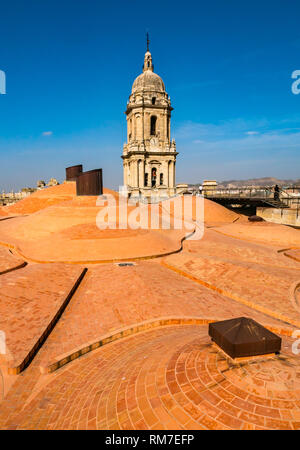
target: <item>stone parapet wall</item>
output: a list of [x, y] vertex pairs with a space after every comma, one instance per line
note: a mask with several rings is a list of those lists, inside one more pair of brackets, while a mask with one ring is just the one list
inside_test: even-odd
[[280, 224], [296, 226], [300, 226], [300, 210], [295, 209], [291, 208], [281, 209], [274, 208], [258, 207], [256, 213], [256, 214], [264, 219], [269, 222]]

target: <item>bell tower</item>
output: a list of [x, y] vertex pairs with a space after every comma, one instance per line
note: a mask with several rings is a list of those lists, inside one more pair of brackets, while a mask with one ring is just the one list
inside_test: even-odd
[[175, 140], [170, 138], [171, 113], [173, 109], [162, 79], [155, 73], [151, 54], [149, 50], [149, 39], [147, 33], [147, 50], [144, 58], [143, 73], [135, 79], [125, 113], [127, 120], [127, 143], [124, 144], [122, 157], [123, 161], [124, 184], [132, 196], [136, 197], [141, 195], [147, 198], [153, 193], [162, 198], [173, 196], [176, 192], [175, 178], [176, 158], [177, 154]]

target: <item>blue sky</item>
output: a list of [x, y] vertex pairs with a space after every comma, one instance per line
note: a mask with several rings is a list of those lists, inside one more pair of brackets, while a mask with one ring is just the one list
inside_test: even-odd
[[63, 182], [65, 166], [83, 163], [85, 170], [103, 167], [105, 186], [115, 188], [122, 183], [122, 162], [120, 157], [126, 137], [125, 107], [135, 77], [141, 73], [145, 49], [145, 31], [150, 32], [150, 47], [156, 72], [163, 78], [174, 108], [171, 125], [179, 153], [177, 165], [177, 182], [195, 183], [207, 179], [225, 180], [269, 176], [284, 178], [300, 178], [300, 96], [292, 93], [292, 72], [300, 69], [300, 2], [296, 0], [257, 0], [177, 1], [156, 0], [146, 1], [129, 0], [105, 2], [98, 0], [12, 0], [1, 3], [0, 52], [0, 69], [6, 73], [6, 95], [0, 95], [0, 189], [14, 189], [35, 185], [37, 180], [54, 177]]

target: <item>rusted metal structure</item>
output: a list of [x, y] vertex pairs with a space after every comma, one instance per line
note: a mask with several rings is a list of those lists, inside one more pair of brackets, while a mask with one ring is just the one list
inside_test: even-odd
[[71, 166], [66, 168], [66, 181], [76, 181], [77, 176], [83, 171], [83, 167], [80, 163], [80, 165]]
[[76, 193], [78, 196], [89, 195], [97, 196], [103, 194], [103, 186], [102, 173], [102, 169], [95, 169], [85, 172], [79, 173], [76, 179]]
[[209, 323], [209, 334], [214, 342], [226, 353], [232, 358], [243, 357], [247, 357], [275, 353], [279, 353], [281, 348], [281, 338], [250, 318], [241, 317], [213, 323]]

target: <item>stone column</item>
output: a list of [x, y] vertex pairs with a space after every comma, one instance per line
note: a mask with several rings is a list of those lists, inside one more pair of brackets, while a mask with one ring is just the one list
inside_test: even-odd
[[133, 130], [132, 135], [134, 140], [136, 140], [136, 117], [134, 113], [132, 117], [133, 119]]
[[145, 115], [145, 126], [144, 131], [145, 135], [145, 139], [150, 139], [150, 113], [147, 112]]
[[164, 142], [166, 143], [168, 140], [168, 125], [167, 112], [165, 109], [164, 114]]
[[141, 116], [142, 115], [138, 114], [136, 116], [136, 139], [140, 141], [142, 140], [142, 129]]
[[176, 161], [174, 161], [173, 164], [173, 187], [177, 186], [176, 185]]
[[170, 188], [174, 188], [174, 161], [170, 161], [169, 166], [169, 186]]
[[151, 187], [151, 165], [148, 164], [147, 168], [148, 170], [148, 181], [147, 186], [150, 187]]
[[168, 161], [164, 161], [163, 165], [162, 166], [163, 175], [164, 177], [163, 182], [164, 180], [163, 184], [168, 187], [169, 185], [168, 176], [169, 178], [168, 169]]
[[144, 104], [144, 99], [143, 101], [142, 116], [142, 139], [143, 143], [145, 139], [145, 119]]
[[131, 185], [131, 165], [129, 161], [128, 160], [127, 167], [127, 181], [126, 185], [132, 186]]
[[[127, 142], [131, 142], [130, 141], [132, 138], [132, 116], [129, 116], [131, 117], [127, 119]], [[131, 134], [131, 139], [130, 137]]]
[[133, 176], [133, 187], [138, 187], [138, 162], [139, 161], [135, 160], [133, 162], [133, 168], [132, 172]]
[[165, 113], [161, 112], [158, 117], [158, 120], [157, 121], [159, 125], [160, 136], [160, 140], [164, 141], [164, 114]]
[[145, 161], [141, 160], [140, 159], [138, 167], [139, 173], [139, 187], [142, 188], [144, 187], [144, 162]]
[[126, 162], [123, 166], [123, 184], [126, 185], [128, 184], [127, 177], [127, 164]]

